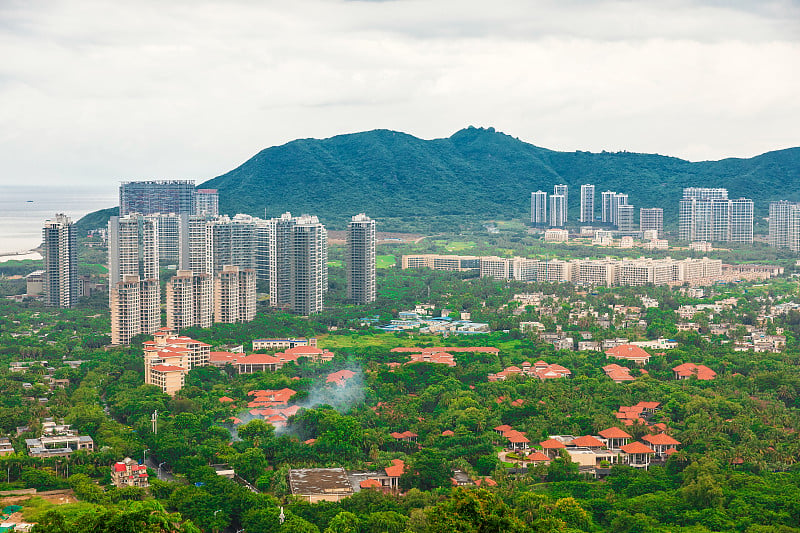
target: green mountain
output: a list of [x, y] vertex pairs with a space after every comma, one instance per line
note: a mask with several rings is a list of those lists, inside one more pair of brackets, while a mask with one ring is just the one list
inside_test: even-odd
[[731, 197], [747, 196], [756, 202], [756, 216], [766, 216], [769, 201], [779, 199], [800, 200], [800, 147], [771, 152], [752, 158], [693, 163], [673, 157], [625, 152], [612, 153], [560, 152], [538, 147], [492, 129], [470, 127], [444, 139], [423, 140], [404, 133], [382, 130], [337, 136], [327, 139], [303, 139], [263, 150], [236, 169], [202, 184], [202, 188], [217, 188], [220, 192], [220, 208], [222, 212], [275, 216], [285, 211], [316, 214], [331, 227], [342, 227], [350, 215], [363, 211], [382, 222], [381, 229], [406, 229], [411, 226], [434, 231], [439, 224], [495, 218], [530, 217], [530, 193], [539, 189], [550, 192], [556, 183], [569, 184], [570, 219], [577, 219], [580, 184], [593, 183], [596, 187], [596, 206], [604, 189], [628, 193], [630, 202], [637, 207], [663, 207], [667, 224], [677, 223], [677, 206], [684, 186], [728, 187]]
[[[198, 187], [220, 189], [220, 212], [275, 217], [286, 211], [316, 214], [329, 228], [342, 229], [351, 215], [363, 212], [379, 220], [381, 230], [420, 230], [457, 229], [459, 225], [490, 219], [530, 218], [530, 193], [539, 189], [552, 193], [555, 183], [569, 184], [570, 222], [578, 218], [580, 184], [591, 183], [596, 185], [596, 212], [599, 216], [600, 191], [609, 190], [628, 193], [630, 203], [637, 207], [663, 207], [667, 227], [677, 225], [678, 205], [684, 186], [728, 187], [731, 198], [746, 197], [754, 199], [757, 219], [766, 216], [769, 201], [781, 199], [800, 201], [800, 147], [776, 151], [748, 159], [732, 159], [694, 163], [672, 157], [625, 152], [610, 153], [562, 152], [540, 148], [489, 128], [468, 127], [445, 139], [424, 140], [399, 132], [380, 130], [337, 136], [327, 139], [301, 139], [263, 150], [232, 171], [203, 183]], [[99, 212], [87, 215], [95, 228], [101, 214], [107, 221], [108, 213]]]

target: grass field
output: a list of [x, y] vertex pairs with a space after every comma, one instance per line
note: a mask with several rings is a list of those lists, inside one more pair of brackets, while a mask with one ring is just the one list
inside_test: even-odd
[[376, 260], [376, 268], [393, 268], [396, 264], [396, 259], [394, 255], [377, 255]]
[[466, 241], [453, 241], [446, 246], [446, 250], [452, 252], [456, 252], [465, 250], [476, 247], [476, 242]]

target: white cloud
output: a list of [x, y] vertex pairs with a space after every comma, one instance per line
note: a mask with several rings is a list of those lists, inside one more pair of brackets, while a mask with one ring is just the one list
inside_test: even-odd
[[3, 3], [0, 13], [0, 158], [5, 164], [0, 183], [76, 181], [114, 185], [117, 179], [164, 177], [206, 179], [233, 168], [260, 149], [297, 138], [320, 137], [377, 128], [396, 129], [426, 138], [447, 136], [468, 124], [491, 126], [539, 146], [564, 149], [650, 151], [698, 160], [750, 155], [798, 144], [800, 77], [800, 11], [796, 2], [672, 2], [509, 1], [500, 3], [417, 0], [378, 2], [140, 1], [128, 3], [69, 1]]

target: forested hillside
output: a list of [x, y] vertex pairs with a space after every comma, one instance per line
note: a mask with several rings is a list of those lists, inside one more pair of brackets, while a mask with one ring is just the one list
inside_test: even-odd
[[756, 202], [756, 216], [766, 216], [769, 201], [780, 199], [800, 200], [800, 147], [772, 152], [753, 158], [694, 163], [657, 154], [560, 152], [534, 146], [492, 129], [469, 127], [445, 139], [423, 140], [400, 132], [378, 130], [323, 139], [302, 139], [261, 151], [238, 168], [202, 184], [202, 188], [219, 188], [221, 211], [275, 216], [284, 211], [316, 213], [331, 228], [341, 227], [349, 216], [362, 210], [383, 222], [382, 229], [408, 229], [410, 224], [422, 230], [420, 216], [429, 230], [453, 221], [528, 217], [530, 192], [540, 189], [551, 192], [554, 184], [565, 183], [570, 186], [569, 202], [573, 221], [577, 216], [580, 184], [595, 183], [598, 204], [601, 190], [613, 190], [630, 194], [630, 202], [637, 207], [663, 207], [667, 226], [677, 221], [677, 203], [684, 186], [728, 187], [731, 197], [747, 196]]

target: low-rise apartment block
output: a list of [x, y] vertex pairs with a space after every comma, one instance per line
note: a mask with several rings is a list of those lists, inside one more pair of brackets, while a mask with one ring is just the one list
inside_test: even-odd
[[161, 388], [163, 392], [173, 395], [182, 388], [185, 375], [188, 371], [197, 366], [208, 366], [210, 359], [210, 345], [195, 340], [188, 337], [176, 335], [172, 329], [162, 327], [154, 336], [154, 340], [143, 343], [144, 353], [145, 383], [155, 385]]

